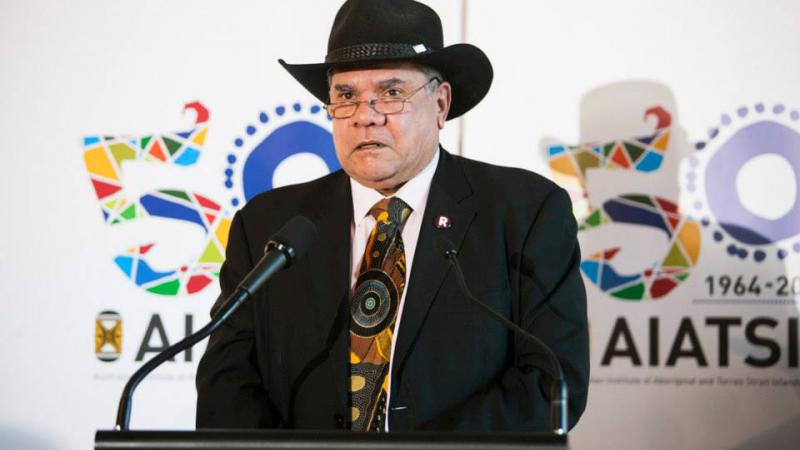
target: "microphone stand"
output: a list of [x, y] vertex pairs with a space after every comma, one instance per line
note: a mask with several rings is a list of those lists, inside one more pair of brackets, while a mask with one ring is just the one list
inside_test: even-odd
[[551, 417], [551, 432], [555, 435], [566, 435], [568, 427], [568, 417], [567, 408], [568, 390], [561, 366], [556, 356], [549, 347], [537, 337], [507, 319], [474, 297], [467, 286], [463, 272], [457, 259], [457, 251], [449, 244], [444, 252], [451, 265], [455, 268], [458, 281], [461, 289], [468, 299], [478, 306], [491, 317], [506, 326], [544, 350], [555, 373], [548, 373], [553, 379], [550, 387]]
[[120, 431], [128, 430], [131, 414], [133, 393], [140, 382], [150, 373], [164, 362], [197, 343], [212, 333], [243, 303], [264, 283], [276, 272], [289, 265], [295, 256], [295, 250], [279, 242], [271, 241], [267, 246], [265, 254], [249, 274], [243, 279], [234, 292], [225, 301], [216, 315], [209, 323], [196, 332], [164, 350], [148, 361], [133, 374], [125, 385], [120, 399], [117, 416], [115, 430]]

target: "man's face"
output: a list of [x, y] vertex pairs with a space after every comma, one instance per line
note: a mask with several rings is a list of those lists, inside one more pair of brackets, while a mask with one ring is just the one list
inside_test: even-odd
[[[361, 103], [353, 116], [343, 119], [333, 119], [333, 136], [338, 159], [347, 174], [363, 185], [388, 194], [393, 193], [422, 170], [431, 160], [438, 147], [439, 130], [443, 128], [450, 103], [450, 85], [446, 83], [438, 84], [432, 82], [407, 100], [401, 113], [387, 115], [376, 112], [365, 103]], [[331, 77], [330, 103], [388, 98], [403, 98], [428, 82], [430, 78], [412, 64], [393, 64], [371, 69], [362, 69], [338, 72]]]

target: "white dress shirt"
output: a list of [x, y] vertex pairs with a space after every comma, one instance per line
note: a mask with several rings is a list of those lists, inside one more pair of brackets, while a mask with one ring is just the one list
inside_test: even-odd
[[[391, 386], [391, 373], [395, 347], [398, 337], [398, 327], [401, 319], [410, 277], [413, 266], [414, 256], [432, 180], [439, 160], [438, 147], [431, 162], [418, 174], [406, 183], [395, 193], [390, 197], [398, 197], [411, 207], [412, 211], [406, 222], [401, 236], [404, 244], [406, 263], [406, 285], [399, 302], [393, 335], [388, 375], [389, 379], [385, 421], [385, 430], [389, 431], [388, 420], [390, 412]], [[353, 216], [351, 224], [351, 296], [354, 291], [366, 245], [376, 221], [369, 213], [370, 209], [378, 202], [386, 197], [382, 193], [362, 185], [350, 178], [353, 206]]]

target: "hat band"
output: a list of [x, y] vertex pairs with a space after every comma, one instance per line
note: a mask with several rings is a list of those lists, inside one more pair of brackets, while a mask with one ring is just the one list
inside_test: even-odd
[[418, 44], [414, 45], [408, 44], [384, 43], [367, 43], [336, 49], [328, 53], [325, 58], [326, 63], [348, 62], [366, 59], [391, 58], [403, 58], [416, 56], [432, 52], [432, 49], [424, 44]]

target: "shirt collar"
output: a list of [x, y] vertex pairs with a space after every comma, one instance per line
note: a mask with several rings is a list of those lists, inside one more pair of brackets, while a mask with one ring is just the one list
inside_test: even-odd
[[[439, 153], [438, 146], [431, 161], [420, 173], [406, 183], [395, 193], [388, 197], [399, 197], [415, 211], [422, 211], [426, 203], [432, 181], [439, 159]], [[350, 179], [353, 205], [354, 219], [354, 223], [359, 223], [361, 219], [365, 217], [374, 205], [385, 197], [382, 193], [362, 185], [352, 178]]]

